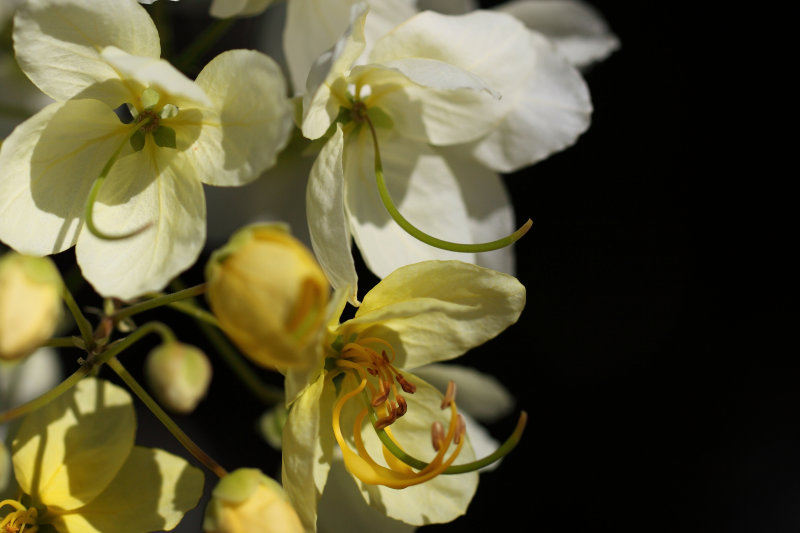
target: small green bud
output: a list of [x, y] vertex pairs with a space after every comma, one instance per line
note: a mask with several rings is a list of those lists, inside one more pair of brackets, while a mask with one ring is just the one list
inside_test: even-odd
[[145, 365], [145, 373], [149, 386], [162, 405], [171, 411], [183, 414], [193, 411], [201, 399], [206, 395], [212, 377], [212, 367], [207, 357], [203, 352], [191, 345], [173, 341], [164, 343], [151, 351], [148, 355]]

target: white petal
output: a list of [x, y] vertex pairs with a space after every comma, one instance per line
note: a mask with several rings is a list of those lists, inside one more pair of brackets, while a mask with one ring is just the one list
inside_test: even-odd
[[285, 80], [277, 64], [267, 56], [259, 52], [246, 50], [234, 50], [220, 53], [198, 75], [196, 84], [209, 95], [217, 116], [205, 112], [200, 125], [200, 136], [189, 150], [201, 180], [208, 184], [223, 186], [237, 186], [254, 180], [265, 170], [275, 164], [278, 152], [286, 145], [293, 127], [291, 106], [286, 96]]
[[73, 100], [50, 105], [20, 125], [4, 143], [0, 149], [0, 166], [3, 170], [3, 178], [0, 183], [0, 239], [21, 252], [37, 255], [61, 252], [75, 244], [87, 198], [93, 182], [99, 175], [106, 162], [125, 137], [125, 131], [130, 128], [121, 123], [110, 108], [97, 100]]
[[357, 306], [357, 276], [351, 250], [351, 237], [344, 203], [345, 186], [342, 157], [344, 142], [341, 126], [337, 125], [336, 132], [323, 148], [312, 167], [306, 191], [306, 210], [312, 246], [319, 262], [334, 289], [342, 289], [347, 290], [350, 302]]
[[[459, 185], [447, 162], [426, 145], [379, 130], [384, 175], [392, 200], [402, 215], [416, 227], [432, 236], [453, 242], [470, 243], [472, 238], [465, 206], [460, 194]], [[345, 159], [346, 203], [350, 218], [351, 231], [368, 266], [378, 277], [384, 277], [400, 266], [430, 259], [455, 259], [468, 262], [476, 260], [474, 254], [453, 252], [433, 247], [411, 236], [394, 221], [386, 210], [378, 193], [375, 177], [372, 141], [367, 128], [363, 128], [346, 144]]]
[[528, 37], [530, 56], [533, 66], [522, 80], [525, 84], [515, 92], [508, 95], [510, 106], [502, 121], [486, 137], [473, 144], [473, 155], [484, 164], [499, 172], [510, 172], [544, 159], [551, 154], [570, 146], [588, 128], [592, 109], [588, 89], [579, 72], [558, 54], [554, 52], [547, 41], [537, 34], [530, 33]]
[[200, 252], [205, 239], [205, 207], [202, 187], [192, 174], [184, 153], [170, 148], [157, 148], [149, 135], [144, 150], [127, 155], [116, 162], [106, 182], [100, 192], [94, 213], [94, 221], [101, 230], [112, 235], [130, 232], [149, 224], [148, 229], [131, 238], [113, 241], [98, 239], [86, 229], [81, 232], [77, 246], [77, 259], [84, 275], [101, 295], [130, 299], [146, 292], [159, 291], [179, 273], [193, 264]]
[[42, 91], [59, 102], [77, 96], [102, 99], [113, 108], [130, 98], [132, 92], [125, 88], [119, 73], [100, 56], [106, 46], [115, 46], [133, 55], [156, 58], [160, 57], [160, 43], [155, 25], [145, 10], [133, 0], [28, 0], [20, 9], [15, 19], [14, 38], [16, 55], [22, 69]]
[[560, 53], [569, 59], [572, 64], [580, 68], [604, 59], [619, 47], [619, 42], [615, 35], [611, 32], [602, 16], [588, 4], [575, 0], [514, 0], [498, 6], [498, 10], [511, 14], [518, 18], [531, 29], [542, 34], [552, 42]]

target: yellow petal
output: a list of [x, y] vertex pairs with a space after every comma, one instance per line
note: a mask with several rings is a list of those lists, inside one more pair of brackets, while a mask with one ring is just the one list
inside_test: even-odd
[[201, 135], [190, 149], [199, 179], [208, 184], [222, 186], [235, 186], [247, 183], [257, 178], [262, 172], [275, 164], [277, 155], [286, 145], [293, 127], [291, 106], [286, 95], [286, 82], [277, 64], [267, 56], [259, 52], [246, 50], [231, 50], [218, 55], [198, 75], [196, 83], [209, 97], [216, 115], [203, 116]]
[[52, 402], [27, 416], [23, 421], [12, 444], [14, 470], [22, 491], [54, 511], [72, 510], [87, 504], [105, 490], [127, 459], [133, 446], [135, 427], [135, 415], [130, 395], [124, 390], [106, 381], [87, 378]]
[[3, 178], [0, 182], [0, 238], [18, 251], [34, 255], [41, 255], [60, 252], [74, 245], [83, 215], [84, 206], [93, 181], [100, 173], [106, 161], [124, 138], [126, 128], [107, 105], [95, 100], [72, 100], [50, 105], [20, 125], [6, 140], [0, 149], [0, 166], [3, 170]]
[[196, 506], [203, 491], [204, 475], [199, 469], [192, 466], [184, 459], [161, 450], [135, 446], [117, 475], [104, 491], [85, 506], [70, 512], [54, 516], [52, 523], [59, 531], [87, 533], [138, 533], [173, 529], [188, 511]]
[[333, 456], [334, 438], [331, 429], [331, 417], [335, 396], [334, 388], [323, 372], [300, 396], [292, 405], [283, 432], [282, 483], [285, 491], [307, 531], [316, 531], [316, 507], [325, 485]]
[[107, 46], [115, 46], [133, 55], [158, 58], [160, 54], [160, 44], [156, 28], [146, 11], [134, 0], [29, 0], [22, 5], [15, 19], [14, 37], [16, 57], [22, 69], [42, 91], [59, 102], [77, 96], [101, 99], [114, 108], [130, 98], [131, 93], [112, 66], [101, 58], [101, 51]]
[[99, 239], [86, 230], [81, 232], [76, 249], [78, 262], [86, 279], [103, 295], [129, 299], [147, 292], [159, 291], [175, 276], [195, 262], [201, 250], [205, 237], [205, 206], [202, 186], [191, 172], [192, 167], [186, 161], [187, 155], [177, 150], [157, 147], [148, 135], [146, 148], [117, 160], [102, 189], [95, 206], [94, 219], [100, 229], [111, 234], [124, 234], [148, 225], [148, 229], [131, 238], [111, 241]]
[[356, 332], [360, 336], [384, 339], [392, 345], [397, 355], [395, 366], [409, 368], [453, 358], [494, 337], [517, 320], [525, 304], [525, 289], [514, 277], [470, 264], [456, 261], [427, 261], [399, 268], [376, 285], [365, 297], [354, 318], [341, 325], [341, 330], [346, 336]]

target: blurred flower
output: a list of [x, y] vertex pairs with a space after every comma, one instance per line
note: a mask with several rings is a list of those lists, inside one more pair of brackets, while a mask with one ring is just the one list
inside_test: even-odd
[[[454, 402], [444, 401], [441, 392], [405, 370], [429, 363], [451, 359], [490, 339], [516, 321], [525, 303], [525, 289], [513, 277], [457, 261], [432, 261], [405, 266], [384, 279], [366, 295], [354, 318], [339, 324], [337, 318], [345, 304], [342, 294], [329, 324], [324, 359], [316, 370], [304, 373], [288, 372], [286, 383], [290, 412], [283, 433], [283, 483], [307, 530], [315, 529], [317, 504], [325, 486], [337, 442], [345, 464], [358, 483], [363, 498], [389, 516], [413, 524], [448, 522], [464, 512], [477, 486], [477, 473], [470, 472], [455, 476], [438, 476], [457, 459], [460, 464], [475, 459]], [[406, 454], [416, 457], [431, 456], [431, 424], [441, 424], [441, 436], [434, 439], [436, 453], [427, 466], [413, 469], [387, 451], [374, 428], [383, 429]], [[372, 423], [363, 424], [368, 415]]]
[[279, 484], [256, 469], [241, 468], [224, 476], [213, 490], [212, 497], [207, 507], [203, 527], [205, 533], [300, 533], [304, 531], [296, 512], [292, 507]]
[[206, 267], [208, 289], [206, 294], [210, 307], [225, 332], [250, 359], [263, 366], [273, 368], [307, 367], [318, 359], [319, 339], [324, 329], [325, 311], [329, 296], [328, 281], [310, 251], [280, 226], [254, 225], [242, 229], [232, 236], [228, 244], [213, 253]]
[[145, 363], [145, 373], [149, 386], [161, 404], [171, 411], [183, 414], [187, 414], [193, 411], [197, 405], [205, 396], [211, 381], [212, 373], [212, 368], [207, 356], [200, 349], [190, 345], [174, 341], [162, 344], [154, 349], [149, 353]]
[[160, 450], [134, 446], [135, 415], [130, 395], [122, 389], [105, 381], [87, 377], [71, 389], [24, 419], [12, 443], [12, 459], [16, 478], [24, 498], [0, 502], [0, 523], [11, 531], [24, 525], [33, 532], [40, 525], [49, 524], [60, 533], [113, 531], [117, 533], [140, 533], [174, 528], [188, 510], [195, 506], [202, 492], [203, 474], [183, 459]]
[[[205, 207], [202, 184], [236, 186], [251, 181], [275, 162], [276, 154], [286, 143], [291, 126], [291, 111], [285, 95], [285, 82], [276, 63], [261, 53], [243, 50], [226, 51], [207, 64], [194, 83], [161, 58], [158, 32], [144, 9], [133, 0], [30, 0], [17, 12], [14, 35], [17, 58], [22, 69], [43, 92], [58, 100], [23, 123], [6, 140], [0, 150], [0, 164], [5, 176], [0, 182], [0, 238], [19, 251], [39, 255], [59, 252], [76, 244], [77, 259], [84, 275], [101, 294], [126, 299], [161, 288], [173, 277], [195, 261], [205, 240]], [[113, 110], [127, 106], [134, 120], [124, 124]], [[115, 231], [110, 236], [89, 225], [92, 220], [101, 228]], [[91, 218], [85, 214], [95, 207]]]
[[10, 252], [0, 257], [0, 359], [11, 360], [25, 357], [51, 338], [59, 323], [62, 313], [61, 297], [62, 281], [59, 272], [50, 259], [26, 256], [14, 252]]

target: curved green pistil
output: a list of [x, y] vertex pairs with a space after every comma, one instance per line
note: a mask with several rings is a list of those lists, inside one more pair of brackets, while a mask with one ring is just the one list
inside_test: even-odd
[[500, 239], [484, 243], [468, 244], [442, 240], [424, 232], [408, 221], [399, 211], [392, 200], [385, 181], [377, 136], [374, 126], [366, 111], [366, 106], [359, 101], [354, 103], [352, 110], [353, 120], [357, 123], [367, 123], [372, 136], [374, 149], [374, 168], [378, 190], [384, 206], [395, 222], [410, 235], [418, 240], [436, 248], [463, 253], [478, 253], [501, 249], [513, 243], [522, 237], [532, 227], [532, 220], [528, 219], [521, 227], [511, 234]]
[[[527, 422], [527, 412], [521, 411], [516, 427], [513, 432], [504, 443], [491, 454], [473, 462], [451, 466], [444, 470], [443, 474], [449, 475], [466, 473], [478, 470], [497, 461], [512, 451], [520, 441]], [[378, 417], [365, 392], [364, 396], [369, 412], [369, 417], [374, 430], [385, 448], [393, 455], [406, 464], [418, 470], [426, 468], [429, 464], [402, 451], [386, 432], [387, 431], [375, 427]]]
[[84, 211], [84, 218], [86, 226], [91, 233], [98, 238], [105, 240], [120, 240], [133, 237], [141, 233], [149, 228], [151, 224], [147, 224], [131, 232], [120, 235], [112, 235], [104, 232], [97, 227], [93, 220], [93, 208], [100, 190], [105, 180], [124, 147], [136, 133], [145, 129], [154, 118], [146, 116], [134, 127], [120, 144], [106, 163], [100, 174], [95, 180], [89, 193]]

